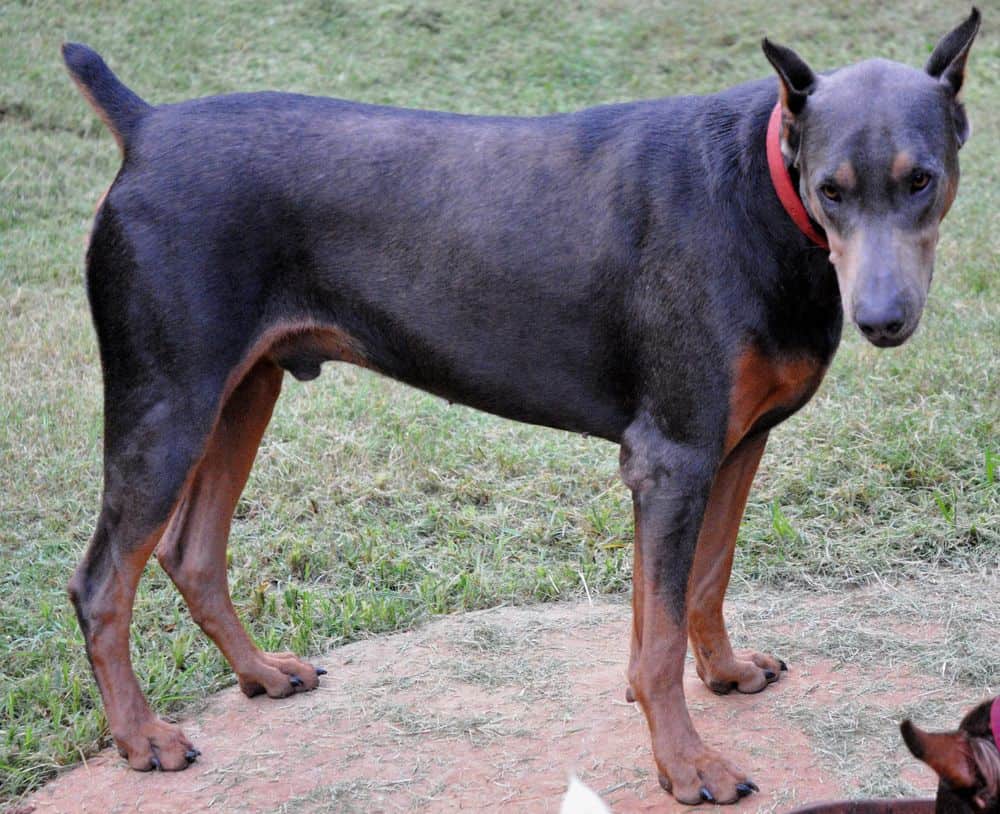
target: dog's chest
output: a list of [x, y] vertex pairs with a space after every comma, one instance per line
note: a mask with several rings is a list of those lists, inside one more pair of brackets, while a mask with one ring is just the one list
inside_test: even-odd
[[751, 346], [741, 353], [734, 362], [726, 438], [726, 453], [732, 450], [751, 430], [770, 428], [804, 405], [817, 389], [828, 367], [819, 359], [809, 356], [785, 358], [770, 356]]

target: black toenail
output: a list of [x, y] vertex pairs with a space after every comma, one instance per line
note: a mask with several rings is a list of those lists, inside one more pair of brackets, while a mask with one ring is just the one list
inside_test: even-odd
[[196, 749], [190, 749], [185, 752], [185, 757], [188, 763], [193, 763], [200, 754], [200, 751]]
[[669, 778], [662, 773], [658, 775], [658, 781], [662, 789], [668, 792], [672, 792], [672, 784]]
[[739, 797], [744, 797], [749, 795], [754, 791], [750, 784], [746, 783], [739, 783], [736, 787], [737, 792]]
[[787, 665], [783, 660], [779, 659], [780, 671], [785, 671], [789, 670]]
[[772, 681], [776, 678], [776, 674], [773, 671], [769, 670], [765, 670], [765, 676], [768, 681]]
[[292, 675], [290, 678], [290, 682], [293, 687], [297, 687], [302, 686], [303, 682], [298, 676]]
[[315, 671], [318, 677], [319, 676], [326, 675], [328, 671], [324, 668], [320, 667], [315, 667]]
[[153, 769], [157, 770], [161, 770], [162, 768], [160, 761], [155, 755], [151, 760], [151, 764]]
[[699, 793], [702, 799], [707, 802], [715, 802], [715, 798], [707, 788], [703, 786], [700, 789]]

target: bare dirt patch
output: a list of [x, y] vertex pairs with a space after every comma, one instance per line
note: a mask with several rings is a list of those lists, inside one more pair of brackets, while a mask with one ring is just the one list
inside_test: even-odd
[[[204, 755], [183, 774], [134, 773], [111, 750], [66, 773], [25, 802], [37, 812], [227, 812], [556, 811], [571, 769], [605, 798], [615, 812], [686, 811], [659, 789], [653, 769], [646, 726], [639, 708], [624, 701], [630, 611], [622, 600], [499, 609], [446, 618], [413, 631], [346, 645], [315, 661], [331, 670], [318, 691], [279, 701], [244, 698], [235, 687], [217, 695], [183, 725]], [[730, 614], [737, 639], [773, 620], [765, 640], [778, 630], [791, 671], [761, 695], [717, 697], [706, 689], [688, 664], [686, 690], [693, 717], [702, 737], [745, 767], [762, 789], [739, 806], [742, 811], [783, 811], [810, 801], [885, 792], [931, 795], [935, 784], [930, 772], [907, 757], [894, 728], [900, 717], [923, 709], [923, 723], [952, 722], [972, 700], [942, 678], [917, 673], [863, 649], [833, 658], [816, 653], [818, 609], [849, 628], [845, 603], [864, 609], [880, 596], [878, 587], [852, 596], [816, 596], [812, 610], [801, 594], [792, 600], [787, 591], [759, 592], [731, 603]], [[911, 620], [885, 616], [886, 636], [901, 628], [912, 639]]]

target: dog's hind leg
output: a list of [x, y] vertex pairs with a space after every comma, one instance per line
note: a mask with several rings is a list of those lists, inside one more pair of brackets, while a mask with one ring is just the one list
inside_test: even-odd
[[147, 704], [134, 673], [129, 653], [129, 630], [136, 587], [147, 559], [159, 540], [171, 512], [199, 456], [212, 417], [210, 412], [197, 410], [189, 401], [151, 395], [169, 391], [146, 379], [145, 387], [132, 395], [106, 388], [105, 480], [102, 506], [95, 533], [86, 553], [68, 586], [102, 698], [112, 736], [133, 769], [184, 769], [198, 754], [179, 728], [158, 719]]
[[[203, 484], [209, 471], [229, 513], [242, 485], [280, 384], [280, 368], [247, 351], [261, 328], [246, 316], [259, 312], [259, 303], [218, 299], [230, 289], [211, 285], [221, 273], [191, 245], [180, 268], [170, 264], [177, 257], [152, 228], [128, 230], [135, 213], [125, 217], [115, 205], [133, 200], [113, 187], [97, 216], [88, 253], [88, 293], [100, 347], [104, 381], [104, 484], [102, 506], [93, 540], [68, 585], [110, 727], [120, 751], [135, 769], [182, 769], [198, 755], [179, 728], [156, 718], [143, 695], [130, 661], [129, 631], [136, 588], [145, 564], [176, 516], [187, 516], [190, 503], [205, 496]], [[247, 429], [253, 440], [248, 446], [237, 443]], [[220, 468], [219, 454], [233, 458]], [[231, 319], [216, 318], [224, 311]]]
[[318, 683], [317, 670], [291, 653], [267, 654], [257, 648], [238, 619], [230, 598], [226, 570], [226, 549], [233, 511], [244, 487], [281, 388], [283, 369], [265, 357], [251, 368], [226, 401], [201, 460], [156, 550], [157, 557], [184, 597], [194, 620], [221, 650], [237, 674], [242, 691], [250, 696], [265, 692], [272, 697], [283, 697], [298, 691], [314, 689]]
[[713, 483], [700, 533], [688, 589], [688, 630], [699, 676], [709, 688], [718, 693], [727, 693], [734, 688], [745, 693], [758, 692], [777, 679], [785, 664], [772, 656], [755, 653], [734, 653], [725, 627], [723, 603], [731, 572], [738, 530], [751, 485], [766, 444], [767, 434], [747, 439], [729, 454], [721, 466]]

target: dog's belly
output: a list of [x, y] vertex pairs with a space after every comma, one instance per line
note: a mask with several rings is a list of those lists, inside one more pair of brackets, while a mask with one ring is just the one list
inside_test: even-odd
[[[367, 326], [356, 333], [365, 335], [364, 340], [335, 323], [318, 320], [305, 324], [290, 322], [269, 333], [277, 337], [266, 353], [296, 378], [307, 380], [317, 377], [324, 361], [342, 361], [368, 368], [452, 401], [515, 420], [618, 440], [630, 418], [630, 395], [615, 391], [610, 376], [602, 378], [602, 365], [609, 351], [596, 347], [591, 358], [581, 349], [578, 359], [569, 348], [548, 348], [541, 352], [533, 342], [513, 346], [495, 336], [487, 340], [470, 332], [457, 341], [428, 341], [424, 337], [399, 334], [387, 339], [390, 329], [384, 323]], [[461, 333], [461, 326], [449, 325], [449, 332]], [[343, 320], [357, 325], [356, 315]]]
[[529, 258], [522, 267], [443, 238], [426, 246], [414, 246], [411, 258], [395, 257], [379, 248], [393, 242], [376, 240], [368, 252], [348, 251], [332, 253], [336, 273], [317, 280], [319, 306], [315, 311], [323, 323], [336, 325], [355, 340], [368, 366], [382, 373], [448, 399], [517, 420], [613, 438], [625, 427], [631, 394], [632, 361], [623, 345], [614, 301], [593, 293], [590, 275], [578, 266], [554, 268], [541, 258]]

